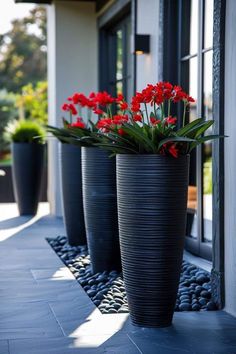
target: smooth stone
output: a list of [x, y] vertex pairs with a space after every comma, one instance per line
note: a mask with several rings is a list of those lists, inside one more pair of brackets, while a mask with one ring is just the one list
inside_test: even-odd
[[210, 311], [217, 310], [217, 306], [216, 305], [213, 301], [209, 301], [206, 306], [207, 310]]
[[96, 293], [96, 291], [94, 290], [88, 290], [87, 293], [89, 297], [93, 297]]
[[195, 311], [199, 311], [201, 308], [201, 306], [197, 303], [196, 303], [192, 305], [192, 310]]
[[211, 297], [211, 293], [205, 290], [203, 290], [202, 292], [201, 290], [200, 296], [205, 298], [210, 299]]
[[191, 309], [191, 305], [188, 303], [181, 303], [179, 306], [180, 311], [190, 311]]
[[199, 301], [199, 303], [203, 306], [207, 304], [207, 299], [203, 298], [200, 298]]
[[114, 308], [110, 308], [108, 311], [109, 315], [111, 313], [117, 313], [117, 310]]
[[99, 306], [100, 302], [101, 301], [96, 299], [94, 300], [93, 301], [96, 306]]

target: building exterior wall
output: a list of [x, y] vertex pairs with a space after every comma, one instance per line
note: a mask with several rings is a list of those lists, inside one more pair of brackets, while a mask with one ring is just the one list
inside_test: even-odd
[[236, 0], [227, 0], [226, 5], [226, 17], [225, 40], [225, 134], [229, 136], [229, 137], [225, 139], [225, 291], [226, 295], [225, 300], [225, 310], [236, 316], [236, 165], [235, 161], [236, 141], [235, 137], [236, 127], [235, 113], [236, 111], [236, 65], [235, 67], [236, 59], [236, 20]]
[[149, 0], [147, 5], [147, 0], [137, 0], [137, 34], [150, 34], [150, 54], [138, 55], [137, 58], [137, 65], [136, 69], [137, 81], [137, 91], [138, 91], [145, 87], [149, 83], [155, 84], [160, 76], [158, 69], [160, 67], [158, 63], [159, 57], [158, 53], [159, 43], [159, 0]]
[[[95, 4], [82, 2], [77, 3], [72, 1], [60, 1], [48, 6], [48, 71], [49, 93], [49, 124], [59, 126], [61, 125], [62, 112], [60, 108], [65, 99], [75, 91], [81, 91], [87, 93], [93, 90], [97, 90], [98, 84], [98, 60], [96, 16], [95, 11]], [[59, 161], [57, 157], [59, 153], [58, 142], [50, 138], [49, 145], [49, 174], [48, 178], [49, 182], [48, 196], [52, 214], [61, 216], [60, 184]]]

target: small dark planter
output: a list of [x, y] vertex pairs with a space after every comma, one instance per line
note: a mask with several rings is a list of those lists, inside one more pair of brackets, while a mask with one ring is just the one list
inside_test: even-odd
[[45, 145], [33, 143], [12, 143], [12, 149], [13, 165], [12, 169], [13, 177], [13, 183], [15, 199], [18, 205], [20, 215], [35, 215], [37, 211], [40, 194], [42, 178], [44, 158], [45, 152]]
[[158, 155], [117, 155], [117, 185], [118, 213], [122, 266], [131, 319], [135, 325], [150, 327], [165, 327], [171, 325], [175, 304], [182, 261], [186, 223], [188, 176], [189, 157], [185, 156], [176, 159]]
[[86, 244], [86, 237], [84, 221], [83, 205], [82, 196], [82, 186], [81, 163], [81, 147], [69, 144], [61, 144], [61, 150], [60, 154], [61, 158], [61, 170], [62, 192], [63, 215], [68, 241], [68, 243], [73, 246]]
[[121, 266], [118, 231], [117, 210], [116, 181], [116, 163], [114, 158], [109, 158], [109, 153], [98, 148], [88, 147], [82, 147], [82, 167], [83, 189], [83, 197], [85, 220], [86, 231], [92, 268], [93, 273], [109, 270], [120, 270]]

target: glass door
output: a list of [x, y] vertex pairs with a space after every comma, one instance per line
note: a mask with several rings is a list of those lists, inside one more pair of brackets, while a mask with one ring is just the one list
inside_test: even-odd
[[[126, 100], [130, 100], [133, 94], [132, 68], [131, 39], [131, 20], [130, 16], [126, 16], [123, 20], [118, 22], [103, 29], [103, 42], [102, 44], [103, 52], [100, 64], [100, 66], [105, 64], [106, 68], [103, 68], [103, 72], [106, 71], [103, 76], [103, 88], [107, 90], [110, 94], [115, 95], [122, 93], [126, 99]], [[104, 57], [104, 53], [106, 53], [106, 58]]]
[[[190, 122], [197, 118], [202, 117], [208, 120], [213, 118], [212, 107], [212, 100], [213, 44], [213, 12], [214, 0], [182, 0], [180, 8], [180, 20], [181, 26], [180, 30], [179, 67], [179, 81], [185, 90], [189, 92], [192, 97], [196, 98], [196, 103], [193, 105], [188, 113], [188, 120]], [[212, 143], [207, 143], [198, 147], [191, 157], [190, 176], [190, 181], [188, 199], [187, 227], [186, 234], [186, 248], [194, 253], [210, 260], [212, 256]], [[211, 134], [211, 131], [206, 132]]]

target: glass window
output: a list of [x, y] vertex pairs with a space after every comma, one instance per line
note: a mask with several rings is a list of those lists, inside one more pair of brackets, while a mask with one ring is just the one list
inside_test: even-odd
[[[186, 21], [181, 27], [182, 32], [179, 38], [183, 40], [180, 46], [182, 49], [182, 56], [180, 59], [180, 75], [181, 85], [197, 100], [191, 107], [188, 113], [188, 119], [190, 122], [199, 117], [204, 117], [208, 120], [213, 119], [212, 105], [212, 86], [213, 50], [212, 46], [213, 42], [213, 6], [214, 0], [181, 0], [182, 7], [181, 22]], [[186, 243], [189, 250], [200, 255], [203, 253], [209, 260], [211, 257], [211, 248], [208, 248], [212, 241], [212, 144], [207, 142], [198, 148], [191, 154], [190, 175], [188, 198], [187, 228], [186, 231], [187, 241]], [[183, 52], [185, 48], [189, 48], [189, 53]], [[210, 127], [207, 133], [212, 132]], [[189, 14], [189, 18], [185, 17]]]

